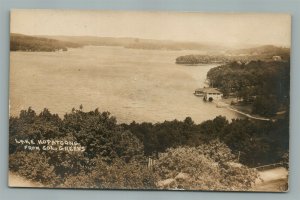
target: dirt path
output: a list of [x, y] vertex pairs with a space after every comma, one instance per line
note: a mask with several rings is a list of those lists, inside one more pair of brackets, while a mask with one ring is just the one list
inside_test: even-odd
[[252, 119], [267, 121], [269, 121], [272, 119], [262, 117], [254, 116], [240, 110], [236, 108], [235, 108], [228, 103], [228, 102], [223, 99], [224, 100], [218, 101], [214, 101], [214, 103], [215, 103], [217, 107], [222, 108], [227, 108], [227, 109], [235, 112], [245, 116]]
[[33, 182], [22, 177], [11, 172], [9, 174], [8, 185], [11, 187], [43, 187], [43, 185], [42, 184]]
[[258, 178], [253, 189], [255, 191], [259, 191], [278, 192], [287, 191], [286, 186], [286, 185], [288, 181], [288, 170], [283, 167], [279, 167], [277, 168], [266, 170], [259, 172], [259, 173], [261, 180], [259, 179]]
[[272, 119], [261, 117], [256, 117], [246, 113], [238, 110], [230, 106], [229, 106], [226, 108], [232, 111], [236, 112], [240, 114], [248, 117], [249, 118], [253, 119], [266, 121], [270, 121]]

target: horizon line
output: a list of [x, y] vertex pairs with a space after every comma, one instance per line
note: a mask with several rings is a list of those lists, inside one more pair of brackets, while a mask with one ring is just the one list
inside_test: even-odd
[[[273, 44], [269, 43], [261, 44], [247, 43], [249, 44], [241, 43], [237, 45], [233, 45], [219, 44], [211, 42], [198, 41], [184, 40], [186, 41], [180, 40], [168, 40], [158, 39], [148, 38], [130, 37], [126, 36], [122, 37], [102, 36], [92, 35], [59, 35], [61, 34], [53, 35], [43, 35], [27, 34], [14, 32], [10, 32], [10, 36], [12, 34], [16, 34], [34, 37], [86, 37], [103, 38], [122, 39], [137, 39], [146, 40], [161, 41], [179, 43], [193, 43], [205, 45], [211, 45], [223, 47], [229, 47], [234, 48], [234, 47], [241, 49], [240, 47], [235, 47], [237, 46], [244, 46], [242, 45], [249, 46], [245, 48], [251, 48], [265, 46], [273, 46], [283, 48], [291, 48], [291, 45]], [[253, 47], [248, 47], [251, 46]]]

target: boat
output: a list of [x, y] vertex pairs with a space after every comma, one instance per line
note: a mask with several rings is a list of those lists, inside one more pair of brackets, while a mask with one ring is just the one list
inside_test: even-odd
[[200, 97], [204, 97], [204, 89], [203, 88], [199, 88], [195, 90], [194, 95]]

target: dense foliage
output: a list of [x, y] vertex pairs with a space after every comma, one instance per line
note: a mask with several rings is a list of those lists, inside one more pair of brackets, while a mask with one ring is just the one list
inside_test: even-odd
[[238, 119], [234, 120], [230, 123], [223, 117], [219, 116], [212, 120], [207, 120], [200, 124], [195, 124], [189, 116], [182, 122], [177, 120], [154, 124], [150, 123], [143, 123], [139, 124], [135, 122], [128, 125], [123, 124], [124, 128], [129, 130], [143, 142], [145, 155], [152, 156], [157, 156], [159, 152], [163, 152], [169, 148], [175, 148], [181, 146], [186, 146], [195, 147], [209, 142], [213, 140], [218, 139], [228, 145], [235, 155], [240, 157], [240, 162], [248, 166], [254, 167], [259, 165], [280, 162], [287, 151], [288, 153], [289, 143], [289, 129], [288, 114], [284, 119], [273, 122], [271, 121], [261, 121], [245, 119]]
[[[120, 124], [107, 112], [100, 113], [97, 109], [89, 112], [73, 109], [71, 113], [66, 114], [63, 119], [45, 109], [38, 115], [30, 108], [22, 111], [19, 116], [10, 118], [10, 158], [9, 166], [11, 171], [29, 179], [43, 184], [50, 187], [114, 188], [136, 189], [141, 188], [157, 189], [170, 188], [222, 190], [243, 190], [251, 188], [251, 184], [256, 177], [256, 172], [238, 163], [240, 158], [231, 150], [243, 150], [243, 161], [248, 160], [244, 154], [251, 158], [255, 147], [247, 149], [249, 145], [247, 135], [256, 132], [246, 131], [245, 138], [240, 138], [243, 145], [233, 146], [237, 143], [229, 142], [229, 137], [234, 141], [239, 139], [237, 126], [248, 124], [249, 130], [255, 123], [248, 120], [239, 120], [229, 123], [223, 116], [197, 125], [189, 118], [182, 122], [174, 121], [155, 124], [149, 123], [138, 124], [133, 122], [129, 125]], [[84, 147], [84, 151], [66, 151], [44, 150], [41, 144], [34, 144], [41, 149], [33, 149], [29, 146], [34, 146], [30, 141], [36, 142], [40, 140], [74, 141]], [[273, 139], [276, 143], [268, 143], [273, 151], [280, 150], [281, 140]], [[147, 166], [149, 156], [154, 153], [157, 157], [152, 167]], [[273, 126], [282, 128], [282, 124], [268, 124], [270, 132]], [[22, 140], [29, 140], [23, 145], [17, 142]], [[287, 135], [281, 134], [283, 140]], [[257, 146], [260, 141], [257, 136]], [[281, 132], [286, 130], [277, 130]], [[222, 140], [226, 142], [226, 146]]]
[[[33, 180], [41, 182], [44, 184], [58, 187], [66, 181], [69, 185], [72, 178], [80, 179], [82, 173], [90, 173], [93, 169], [102, 170], [109, 168], [117, 174], [116, 176], [122, 179], [121, 174], [123, 171], [116, 167], [116, 162], [123, 163], [120, 167], [126, 163], [129, 171], [131, 171], [130, 167], [135, 167], [134, 163], [142, 161], [143, 155], [143, 146], [137, 138], [133, 134], [116, 124], [115, 118], [110, 116], [108, 112], [101, 113], [97, 110], [89, 112], [85, 112], [73, 109], [71, 113], [65, 115], [64, 119], [60, 119], [57, 114], [52, 114], [46, 109], [38, 115], [30, 108], [26, 110], [21, 111], [20, 116], [10, 118], [10, 170], [18, 172], [21, 175]], [[45, 145], [36, 143], [40, 140], [59, 141], [75, 141], [85, 148], [84, 151], [66, 151], [44, 150]], [[118, 184], [118, 180], [108, 180], [104, 183], [99, 183], [102, 188], [112, 184], [111, 181]], [[21, 145], [15, 141], [32, 141], [36, 144], [29, 143]], [[81, 181], [75, 184], [86, 186], [87, 183]], [[103, 169], [98, 168], [98, 164], [102, 165]], [[39, 147], [39, 149], [32, 149], [32, 147]], [[47, 173], [45, 176], [43, 172]]]
[[158, 182], [160, 187], [167, 188], [173, 188], [201, 190], [245, 190], [249, 189], [256, 179], [257, 177], [256, 171], [248, 168], [236, 162], [228, 147], [225, 145], [217, 141], [213, 141], [207, 145], [201, 145], [197, 147], [186, 147], [172, 148], [161, 154], [155, 166], [154, 170], [163, 181]]
[[252, 106], [252, 113], [268, 117], [273, 116], [279, 111], [287, 111], [289, 106], [289, 84], [290, 62], [274, 62], [252, 61], [248, 63], [239, 63], [235, 62], [217, 67], [210, 70], [207, 75], [211, 86], [219, 88], [226, 97], [232, 95], [241, 99], [245, 104], [250, 103]]
[[12, 33], [10, 37], [10, 50], [13, 51], [28, 51], [47, 52], [59, 51], [60, 50], [67, 51], [67, 48], [74, 48], [82, 46], [76, 43], [59, 41], [58, 40], [45, 38], [41, 37], [32, 36], [28, 36], [20, 34], [14, 34]]

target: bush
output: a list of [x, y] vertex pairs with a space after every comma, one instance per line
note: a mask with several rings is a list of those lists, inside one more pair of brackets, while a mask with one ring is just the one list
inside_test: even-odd
[[20, 175], [32, 181], [42, 183], [46, 186], [48, 187], [52, 187], [56, 186], [59, 182], [60, 180], [58, 176], [56, 175], [54, 166], [50, 164], [49, 163], [50, 158], [44, 153], [40, 152], [19, 152], [17, 153], [9, 156], [9, 167], [10, 171], [15, 172], [19, 175]]
[[[234, 156], [230, 154], [230, 150], [220, 143], [216, 142], [214, 147], [212, 145], [212, 151], [207, 153], [208, 148], [200, 145], [198, 148], [192, 147], [169, 148], [166, 153], [160, 154], [159, 158], [154, 167], [154, 170], [158, 177], [157, 186], [161, 189], [165, 188], [172, 189], [180, 188], [190, 190], [241, 190], [239, 191], [249, 190], [257, 177], [257, 172], [238, 163], [233, 160]], [[224, 155], [221, 160], [219, 157], [220, 155]], [[216, 151], [214, 150], [219, 147], [223, 146]]]
[[271, 97], [259, 96], [254, 101], [252, 111], [253, 114], [258, 114], [262, 116], [270, 117], [275, 115], [279, 107], [280, 107], [278, 102], [276, 101], [275, 97], [269, 96]]
[[145, 166], [138, 162], [134, 162], [126, 163], [120, 159], [116, 159], [112, 164], [108, 164], [102, 160], [104, 159], [100, 158], [94, 158], [92, 161], [94, 164], [93, 168], [87, 172], [83, 171], [75, 175], [67, 177], [62, 185], [64, 187], [94, 188], [113, 189], [155, 189], [155, 175]]

